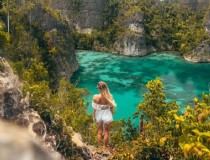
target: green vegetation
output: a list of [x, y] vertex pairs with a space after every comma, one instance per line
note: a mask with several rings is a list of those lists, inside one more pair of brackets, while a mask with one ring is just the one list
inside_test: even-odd
[[[92, 116], [86, 114], [87, 106], [84, 99], [90, 93], [85, 89], [77, 88], [77, 83], [71, 84], [66, 78], [58, 79], [57, 61], [61, 55], [64, 59], [70, 55], [64, 51], [67, 47], [70, 52], [74, 53], [74, 49], [73, 45], [78, 49], [90, 49], [107, 50], [111, 48], [120, 35], [130, 34], [125, 29], [123, 24], [133, 15], [137, 13], [144, 14], [144, 23], [147, 45], [152, 45], [160, 49], [173, 50], [183, 53], [189, 52], [202, 41], [209, 38], [203, 28], [203, 23], [205, 18], [204, 11], [193, 12], [189, 9], [184, 10], [173, 4], [168, 4], [154, 5], [156, 1], [150, 0], [128, 0], [124, 1], [114, 0], [109, 0], [105, 7], [103, 14], [104, 24], [100, 29], [94, 30], [92, 34], [84, 34], [73, 31], [70, 33], [69, 28], [58, 13], [47, 6], [48, 1], [43, 1], [39, 6], [39, 11], [47, 14], [59, 27], [56, 29], [50, 29], [42, 28], [39, 21], [31, 21], [32, 10], [37, 7], [35, 3], [26, 1], [21, 7], [11, 1], [7, 7], [6, 0], [1, 2], [0, 19], [0, 55], [8, 59], [14, 70], [19, 76], [24, 85], [24, 96], [28, 91], [31, 96], [31, 107], [37, 111], [46, 122], [49, 132], [55, 134], [59, 150], [66, 158], [77, 159], [80, 155], [82, 151], [72, 144], [71, 140], [72, 130], [81, 133], [84, 141], [94, 145], [97, 145], [96, 130], [96, 126], [92, 121]], [[138, 105], [138, 113], [134, 114], [134, 118], [143, 115], [145, 122], [140, 134], [137, 126], [132, 123], [132, 119], [117, 121], [113, 122], [111, 133], [111, 144], [115, 145], [116, 151], [111, 159], [169, 159], [171, 155], [175, 160], [184, 159], [190, 159], [197, 160], [202, 159], [206, 160], [210, 158], [210, 95], [203, 95], [203, 100], [194, 99], [195, 106], [187, 106], [184, 114], [179, 113], [179, 107], [174, 100], [167, 102], [162, 81], [158, 79], [148, 82], [147, 87], [149, 92], [144, 95], [144, 101]], [[82, 1], [71, 0], [75, 7], [74, 14], [78, 13]], [[4, 66], [0, 63], [0, 71], [4, 71]], [[8, 27], [8, 10], [11, 14]]]
[[83, 0], [70, 0], [71, 7], [70, 5], [71, 9], [70, 10], [72, 14], [74, 17], [71, 18], [75, 20], [76, 17], [74, 16], [77, 16], [81, 8], [81, 6], [83, 2]]
[[75, 48], [78, 49], [82, 49], [91, 50], [89, 49], [96, 50], [100, 50], [107, 51], [113, 48], [113, 45], [116, 40], [117, 40], [118, 36], [122, 34], [124, 30], [124, 29], [123, 25], [119, 22], [118, 21], [118, 16], [120, 1], [118, 0], [108, 0], [105, 5], [104, 7], [104, 11], [103, 11], [101, 16], [102, 18], [103, 24], [101, 28], [96, 29], [95, 28], [91, 34], [82, 33], [78, 33], [76, 30], [73, 34], [73, 35], [75, 42]]
[[[77, 42], [76, 48], [81, 49], [109, 50], [112, 50], [115, 42], [117, 41], [120, 36], [124, 36], [132, 34], [126, 28], [126, 21], [130, 18], [135, 15], [143, 15], [143, 21], [142, 21], [144, 28], [144, 34], [146, 38], [146, 45], [155, 47], [157, 50], [172, 51], [177, 51], [181, 53], [181, 54], [188, 53], [191, 51], [203, 41], [209, 39], [208, 33], [205, 31], [204, 27], [205, 17], [206, 19], [207, 8], [198, 9], [196, 12], [189, 8], [184, 8], [176, 3], [175, 1], [167, 1], [159, 3], [154, 0], [139, 0], [135, 1], [131, 0], [125, 0], [121, 1], [117, 0], [109, 0], [106, 5], [104, 11], [102, 15], [104, 24], [102, 27], [95, 30], [90, 34], [75, 33], [76, 44]], [[138, 17], [134, 20], [138, 23]]]
[[[121, 133], [117, 133], [120, 134], [114, 138], [124, 137], [130, 134], [132, 138], [127, 138], [120, 141], [117, 145], [117, 152], [113, 155], [112, 159], [168, 159], [171, 157], [176, 160], [185, 159], [192, 159], [197, 160], [202, 159], [206, 160], [210, 158], [210, 151], [209, 140], [210, 134], [209, 129], [210, 125], [210, 121], [209, 117], [210, 113], [210, 95], [203, 95], [203, 99], [200, 101], [196, 98], [194, 99], [195, 103], [195, 107], [186, 106], [186, 112], [181, 115], [178, 111], [179, 107], [173, 99], [171, 102], [166, 102], [165, 94], [163, 91], [163, 87], [161, 79], [157, 79], [148, 82], [146, 86], [149, 92], [144, 94], [144, 98], [145, 100], [138, 105], [138, 114], [143, 114], [145, 118], [145, 122], [143, 127], [143, 131], [136, 137], [136, 131], [132, 129], [133, 127], [130, 122], [125, 124], [121, 129]], [[123, 132], [125, 128], [127, 128], [126, 132]]]
[[197, 12], [193, 12], [192, 10], [187, 8], [183, 9], [183, 8], [174, 4], [164, 4], [164, 3], [157, 6], [151, 4], [141, 8], [144, 13], [144, 19], [145, 33], [147, 40], [148, 45], [153, 45], [162, 50], [171, 50], [178, 51], [182, 53], [187, 53], [195, 48], [199, 44], [204, 40], [209, 38], [207, 33], [204, 29], [204, 25], [205, 9]]
[[76, 88], [76, 84], [70, 84], [68, 80], [62, 79], [60, 82], [59, 87], [56, 92], [49, 88], [47, 82], [42, 81], [33, 85], [31, 84], [24, 84], [24, 91], [31, 93], [31, 105], [35, 110], [39, 112], [47, 124], [48, 129], [49, 133], [52, 133], [56, 135], [58, 145], [58, 149], [63, 155], [67, 157], [71, 157], [71, 159], [76, 159], [76, 156], [79, 156], [79, 150], [73, 145], [71, 141], [72, 131], [80, 132], [83, 136], [84, 140], [88, 141], [88, 138], [95, 139], [88, 136], [87, 128], [93, 128], [92, 123], [92, 116], [86, 114], [87, 104], [84, 103], [84, 98], [89, 92], [83, 89]]
[[9, 34], [6, 32], [4, 30], [5, 27], [3, 22], [1, 20], [0, 22], [0, 49], [3, 49], [5, 45], [9, 42], [10, 38]]
[[175, 116], [176, 124], [176, 128], [179, 130], [180, 134], [179, 140], [179, 144], [186, 158], [193, 159], [205, 159], [205, 160], [210, 158], [210, 118], [209, 120], [210, 114], [210, 95], [207, 95], [203, 94], [203, 98], [201, 102], [196, 98], [194, 99], [195, 105], [194, 109], [189, 106], [186, 107], [186, 111], [183, 117], [181, 116]]
[[[47, 6], [47, 1], [43, 1], [42, 4], [37, 5], [31, 2], [30, 4], [24, 2], [24, 5], [20, 6], [14, 3], [10, 3], [10, 14], [9, 25], [8, 27], [7, 10], [7, 2], [6, 0], [2, 2], [2, 7], [0, 11], [0, 54], [8, 60], [16, 73], [24, 84], [23, 90], [23, 94], [30, 93], [30, 101], [31, 99], [30, 107], [34, 109], [39, 113], [46, 123], [49, 133], [56, 135], [58, 151], [60, 151], [64, 157], [72, 159], [79, 159], [76, 157], [80, 156], [81, 150], [72, 144], [71, 137], [72, 131], [81, 132], [85, 140], [89, 137], [85, 133], [84, 127], [95, 128], [92, 126], [92, 117], [86, 114], [87, 106], [84, 101], [85, 97], [89, 92], [84, 89], [80, 89], [76, 88], [76, 84], [72, 84], [65, 78], [61, 79], [57, 76], [59, 71], [57, 61], [60, 56], [64, 59], [70, 56], [69, 51], [74, 55], [73, 41], [70, 36], [71, 36], [70, 29], [57, 13]], [[50, 28], [52, 24], [47, 24], [46, 28], [40, 25], [41, 21], [37, 20], [31, 20], [31, 14], [39, 14], [40, 12], [47, 13], [48, 18], [54, 22], [59, 27], [55, 29], [45, 29], [48, 27]], [[4, 71], [4, 66], [0, 63], [0, 70]]]

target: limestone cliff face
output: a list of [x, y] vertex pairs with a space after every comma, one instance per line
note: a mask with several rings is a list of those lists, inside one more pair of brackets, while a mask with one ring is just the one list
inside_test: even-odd
[[[76, 71], [78, 67], [74, 47], [74, 43], [71, 36], [71, 32], [72, 26], [70, 22], [70, 18], [68, 16], [70, 4], [68, 0], [60, 1], [47, 1], [31, 0], [30, 2], [34, 4], [31, 10], [26, 12], [26, 16], [30, 25], [30, 31], [32, 36], [39, 41], [39, 48], [43, 47], [44, 49], [49, 48], [49, 49], [54, 48], [57, 53], [50, 57], [50, 53], [46, 53], [42, 58], [46, 61], [43, 63], [51, 62], [46, 66], [49, 66], [48, 71], [49, 69], [51, 79], [55, 80], [52, 85], [56, 86], [59, 80], [64, 76], [69, 80], [74, 71]], [[15, 0], [16, 3], [24, 9], [24, 7], [26, 11], [27, 9], [28, 2], [24, 0]], [[50, 43], [46, 42], [46, 33], [51, 34], [56, 29], [56, 36], [52, 39]]]
[[[126, 19], [123, 25], [126, 29], [126, 33], [119, 36], [113, 45], [114, 46], [107, 51], [111, 52], [130, 56], [142, 56], [147, 54], [145, 38], [144, 33], [144, 27], [142, 22], [143, 20], [143, 14], [141, 13], [135, 13], [130, 17]], [[91, 33], [92, 29], [99, 28], [103, 25], [102, 13], [104, 9], [105, 5], [108, 1], [106, 0], [83, 0], [80, 12], [79, 13], [77, 30], [84, 33]], [[120, 12], [124, 12], [122, 9]]]
[[[102, 15], [105, 6], [108, 1], [109, 0], [80, 0], [80, 3], [78, 3], [78, 13], [76, 14], [72, 13], [72, 6], [75, 5], [72, 1], [69, 1], [65, 0], [61, 1], [55, 0], [56, 1], [51, 1], [51, 6], [55, 9], [59, 10], [60, 13], [68, 18], [78, 31], [84, 33], [90, 34], [94, 28], [95, 29], [102, 27], [103, 23], [103, 19]], [[109, 49], [109, 52], [117, 53], [126, 55], [131, 56], [142, 56], [147, 54], [147, 52], [145, 42], [144, 31], [144, 27], [142, 23], [143, 18], [142, 13], [137, 13], [131, 17], [128, 18], [124, 24], [125, 27], [127, 31], [126, 34], [119, 36], [112, 49]], [[74, 14], [75, 18], [74, 16], [73, 18], [71, 14], [68, 13], [70, 13]]]
[[102, 13], [104, 9], [105, 3], [106, 5], [107, 0], [82, 0], [82, 4], [80, 10], [78, 20], [78, 29], [82, 31], [87, 32], [91, 31], [92, 29], [101, 27], [103, 22], [102, 19]]
[[39, 3], [38, 2], [31, 12], [31, 17], [30, 17], [32, 25], [39, 30], [44, 33], [48, 33], [48, 34], [51, 39], [48, 39], [48, 46], [49, 48], [53, 48], [53, 46], [56, 50], [56, 54], [53, 54], [52, 58], [51, 60], [53, 64], [52, 67], [54, 71], [54, 73], [53, 77], [58, 79], [56, 80], [58, 80], [62, 77], [66, 76], [69, 80], [74, 71], [76, 71], [78, 67], [78, 65], [74, 48], [72, 37], [70, 35], [71, 26], [69, 26], [68, 21], [62, 19], [61, 14], [59, 17], [59, 14], [51, 13], [54, 10], [48, 11], [50, 10], [47, 11], [45, 7]]
[[192, 51], [192, 53], [185, 55], [184, 58], [189, 61], [196, 62], [196, 63], [199, 62], [206, 62], [210, 63], [210, 42], [208, 41], [204, 41]]
[[[61, 1], [57, 0], [50, 0], [50, 6], [56, 10], [66, 19], [66, 23], [68, 23], [76, 27], [79, 32], [87, 33], [91, 33], [93, 29], [100, 28], [103, 24], [102, 13], [104, 10], [105, 5], [109, 0], [78, 0], [76, 4], [78, 12], [75, 14], [72, 10], [75, 6], [75, 2], [70, 0], [65, 0]], [[144, 33], [143, 18], [143, 13], [136, 13], [126, 19], [123, 25], [126, 31], [121, 35], [117, 39], [113, 45], [114, 47], [105, 51], [122, 54], [130, 56], [142, 56], [146, 55], [151, 52], [158, 51], [152, 46], [146, 46], [146, 42]], [[196, 11], [204, 7], [208, 7], [210, 4], [210, 0], [181, 0], [178, 2], [174, 2], [180, 4], [180, 7], [187, 7], [192, 9]], [[49, 18], [47, 13], [37, 14], [36, 18], [40, 18], [44, 15], [45, 19], [47, 18], [47, 20], [43, 19], [40, 23], [42, 28], [46, 28], [48, 32], [53, 29], [58, 27], [58, 22]], [[59, 70], [61, 74], [60, 76], [64, 73], [69, 73], [77, 69], [77, 65], [74, 54], [69, 55], [72, 62], [64, 63], [62, 64], [66, 64], [71, 63], [70, 67], [66, 67], [65, 65], [60, 65]], [[206, 30], [210, 31], [210, 13], [209, 11], [205, 24]], [[60, 63], [64, 62], [62, 58], [61, 54], [56, 57], [57, 61], [56, 63]], [[48, 24], [54, 24], [54, 27], [49, 27]], [[166, 50], [163, 48], [159, 48], [161, 49]]]
[[72, 25], [72, 20], [74, 16], [72, 13], [72, 11], [71, 11], [73, 6], [72, 3], [72, 1], [70, 0], [50, 0], [49, 3], [50, 1], [49, 5], [52, 9], [57, 10], [62, 17], [64, 19], [66, 19], [64, 20], [70, 24], [68, 25]]
[[146, 43], [145, 37], [144, 34], [143, 18], [143, 14], [139, 12], [137, 12], [131, 17], [125, 21], [124, 26], [126, 30], [126, 33], [123, 35], [119, 36], [118, 40], [115, 42], [113, 51], [124, 55], [133, 56], [143, 56], [147, 54]]
[[102, 13], [106, 4], [107, 0], [80, 0], [76, 1], [66, 0], [58, 1], [60, 0], [51, 0], [50, 2], [50, 6], [55, 9], [58, 10], [61, 15], [67, 18], [70, 23], [75, 26], [77, 30], [81, 32], [89, 33], [93, 30], [91, 29], [99, 28], [101, 27], [103, 23], [102, 18]]

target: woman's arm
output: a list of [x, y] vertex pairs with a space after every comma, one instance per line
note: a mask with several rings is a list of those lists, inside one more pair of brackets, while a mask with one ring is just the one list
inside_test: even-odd
[[113, 115], [114, 113], [114, 107], [110, 107], [110, 110]]
[[95, 123], [96, 120], [95, 116], [96, 110], [94, 108], [93, 115], [93, 120]]
[[93, 119], [94, 123], [96, 120], [95, 116], [96, 112], [96, 109], [97, 107], [95, 103], [97, 100], [97, 95], [94, 95], [93, 98], [92, 102], [93, 114]]

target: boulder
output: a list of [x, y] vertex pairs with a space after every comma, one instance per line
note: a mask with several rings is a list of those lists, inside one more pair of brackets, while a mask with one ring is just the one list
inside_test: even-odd
[[0, 159], [3, 160], [58, 160], [60, 159], [57, 154], [51, 153], [45, 148], [43, 146], [39, 141], [40, 140], [36, 139], [28, 133], [25, 129], [4, 121], [0, 121]]
[[194, 62], [208, 62], [209, 64], [210, 60], [210, 42], [208, 41], [204, 41], [199, 45], [189, 54], [184, 55], [184, 58], [189, 61]]
[[[49, 152], [56, 153], [54, 154], [59, 155], [55, 150], [56, 143], [55, 138], [50, 140], [49, 141], [49, 137], [47, 134], [47, 129], [45, 124], [41, 117], [37, 114], [37, 112], [30, 108], [30, 95], [31, 94], [27, 93], [26, 97], [23, 97], [22, 92], [22, 85], [19, 80], [17, 75], [14, 74], [13, 71], [6, 60], [2, 58], [0, 58], [0, 119], [6, 121], [10, 121], [10, 122], [19, 126], [25, 128], [24, 131], [21, 130], [21, 132], [27, 132], [26, 134], [30, 134], [32, 138], [33, 137], [37, 139], [41, 142], [44, 144], [42, 145], [48, 146], [48, 148]], [[14, 134], [12, 139], [10, 136], [10, 140], [11, 142], [13, 138], [16, 138], [20, 140], [21, 141], [23, 139], [19, 139], [18, 134], [22, 134], [23, 133], [18, 133], [19, 131], [20, 130], [15, 127], [16, 131], [16, 135], [14, 129], [12, 129], [14, 125], [10, 124], [9, 124], [11, 129], [12, 130], [7, 130], [13, 134]], [[13, 147], [17, 147], [16, 143], [16, 139], [14, 139], [15, 140], [14, 142], [15, 146]], [[29, 145], [28, 143], [33, 143], [31, 142], [23, 142], [27, 144], [23, 145]], [[44, 145], [46, 141], [47, 145]], [[16, 151], [16, 149], [13, 150]]]

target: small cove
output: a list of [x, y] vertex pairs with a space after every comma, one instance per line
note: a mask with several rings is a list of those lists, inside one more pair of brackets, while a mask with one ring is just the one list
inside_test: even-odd
[[173, 54], [165, 53], [154, 53], [144, 57], [130, 57], [108, 53], [88, 51], [81, 51], [77, 53], [77, 57], [79, 64], [79, 69], [74, 74], [71, 80], [72, 82], [79, 78], [81, 78], [77, 87], [87, 88], [91, 93], [87, 100], [89, 102], [88, 111], [90, 114], [92, 110], [91, 105], [91, 100], [93, 95], [98, 93], [95, 85], [101, 80], [105, 81], [108, 85], [118, 106], [117, 112], [114, 119], [118, 119], [127, 118], [133, 114], [137, 110], [136, 108], [139, 103], [144, 100], [142, 96], [146, 91], [145, 85], [149, 80], [153, 80], [157, 77], [160, 77], [163, 81], [167, 100], [175, 99], [180, 106], [182, 112], [187, 105], [192, 105], [194, 97], [201, 98], [203, 92], [205, 93], [209, 93], [208, 83], [210, 83], [210, 63], [202, 63], [198, 64], [187, 62], [181, 57]]

